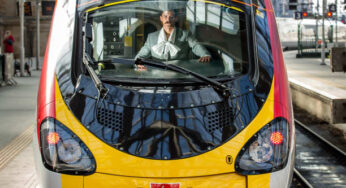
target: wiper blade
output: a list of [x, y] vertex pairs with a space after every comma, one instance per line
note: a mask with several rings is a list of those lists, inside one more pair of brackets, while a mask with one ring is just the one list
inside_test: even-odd
[[91, 26], [86, 23], [85, 24], [84, 28], [83, 26], [84, 31], [83, 41], [83, 56], [82, 60], [84, 65], [85, 65], [87, 70], [95, 85], [98, 91], [98, 98], [103, 98], [107, 95], [108, 91], [108, 88], [105, 87], [102, 82], [98, 77], [96, 73], [92, 67], [91, 64], [95, 64], [94, 63], [92, 59], [86, 51], [86, 45], [88, 45], [87, 41], [87, 37], [90, 37], [91, 33]]
[[115, 58], [111, 58], [113, 59], [106, 59], [97, 61], [94, 63], [114, 63], [118, 64], [131, 65], [135, 65], [135, 60], [131, 59]]
[[138, 59], [134, 60], [130, 59], [113, 58], [107, 62], [116, 63], [130, 65], [146, 65], [162, 69], [169, 70], [192, 76], [211, 85], [217, 91], [227, 98], [230, 96], [230, 89], [225, 85], [217, 81], [200, 74], [184, 68], [173, 64], [167, 64], [157, 61], [150, 60]]
[[89, 73], [89, 74], [93, 81], [98, 91], [99, 97], [103, 98], [107, 95], [108, 91], [108, 88], [105, 87], [102, 82], [98, 77], [96, 73], [92, 67], [91, 68], [91, 63], [93, 62], [89, 55], [85, 53], [84, 55], [83, 62], [85, 65]]

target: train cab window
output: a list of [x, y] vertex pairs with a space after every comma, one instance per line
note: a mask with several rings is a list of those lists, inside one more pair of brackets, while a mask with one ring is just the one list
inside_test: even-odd
[[92, 49], [90, 56], [100, 65], [96, 71], [102, 77], [112, 78], [141, 79], [182, 79], [189, 78], [191, 76], [179, 73], [147, 66], [142, 67], [125, 65], [114, 62], [110, 63], [108, 61], [114, 58], [129, 59], [148, 59], [162, 62], [168, 64], [173, 64], [209, 77], [220, 78], [245, 74], [248, 69], [248, 53], [245, 14], [242, 9], [231, 6], [226, 6], [216, 3], [211, 2], [187, 1], [142, 1], [108, 6], [90, 11], [87, 20], [91, 23], [93, 36], [90, 42]]

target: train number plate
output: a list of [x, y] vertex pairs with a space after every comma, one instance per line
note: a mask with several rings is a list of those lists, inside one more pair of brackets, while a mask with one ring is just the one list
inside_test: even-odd
[[151, 183], [150, 186], [150, 188], [180, 188], [180, 183]]

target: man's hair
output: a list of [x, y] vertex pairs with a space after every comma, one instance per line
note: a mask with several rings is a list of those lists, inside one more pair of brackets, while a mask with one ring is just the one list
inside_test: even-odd
[[177, 18], [177, 11], [175, 10], [165, 10], [161, 12], [160, 16], [162, 16], [164, 12], [169, 11], [169, 12], [173, 12], [175, 18], [176, 16]]

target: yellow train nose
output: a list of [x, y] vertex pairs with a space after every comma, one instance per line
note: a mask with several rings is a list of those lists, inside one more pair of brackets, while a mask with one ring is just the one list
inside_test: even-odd
[[101, 187], [106, 188], [122, 187], [131, 188], [205, 188], [209, 187], [226, 188], [239, 188], [246, 187], [246, 176], [242, 176], [235, 173], [231, 173], [227, 174], [199, 177], [175, 178], [142, 178], [119, 176], [111, 175], [96, 173], [89, 176], [84, 177], [84, 187], [87, 188]]

